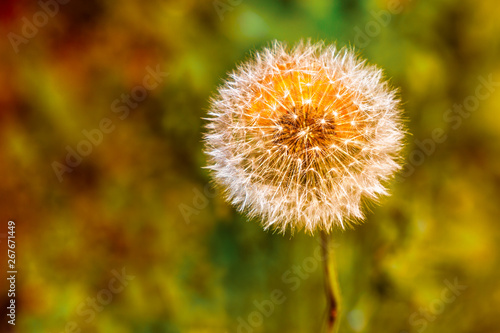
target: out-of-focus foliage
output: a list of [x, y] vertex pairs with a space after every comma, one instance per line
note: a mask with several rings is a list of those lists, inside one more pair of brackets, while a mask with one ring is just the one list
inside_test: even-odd
[[[6, 236], [8, 219], [16, 220], [18, 268], [18, 332], [93, 332], [319, 332], [326, 313], [320, 264], [310, 258], [319, 245], [315, 237], [270, 234], [232, 209], [209, 186], [201, 140], [208, 99], [227, 73], [256, 49], [277, 38], [292, 43], [304, 38], [354, 46], [362, 56], [384, 68], [393, 85], [399, 86], [410, 133], [405, 158], [407, 167], [392, 184], [392, 196], [371, 209], [365, 224], [337, 234], [336, 254], [344, 303], [341, 332], [466, 332], [497, 333], [500, 329], [498, 310], [500, 306], [500, 225], [500, 84], [484, 87], [483, 81], [500, 82], [500, 26], [498, 0], [396, 0], [322, 1], [316, 0], [120, 1], [72, 1], [61, 5], [45, 24], [39, 13], [37, 33], [24, 28], [31, 37], [12, 43], [12, 33], [22, 37], [24, 25], [43, 9], [38, 2], [8, 0], [0, 4], [2, 46], [0, 53], [0, 236]], [[53, 162], [65, 164], [68, 149], [85, 149], [83, 131], [97, 129], [106, 117], [114, 126], [81, 162], [58, 179]], [[122, 94], [137, 93], [150, 68], [169, 73], [141, 102], [121, 102]], [[122, 269], [134, 276], [120, 292], [110, 292], [110, 284]], [[274, 290], [282, 291], [281, 304], [268, 305]], [[2, 304], [7, 305], [7, 281], [0, 282]], [[2, 270], [6, 252], [5, 239], [0, 239]], [[9, 331], [4, 315], [0, 325], [3, 331]]]

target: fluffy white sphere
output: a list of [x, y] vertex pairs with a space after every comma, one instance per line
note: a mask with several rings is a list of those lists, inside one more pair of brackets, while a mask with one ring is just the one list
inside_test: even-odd
[[253, 217], [259, 217], [265, 227], [281, 231], [303, 229], [311, 233], [318, 229], [329, 231], [336, 226], [344, 228], [346, 224], [363, 218], [361, 202], [363, 198], [375, 199], [388, 193], [383, 185], [400, 167], [398, 163], [404, 133], [395, 92], [383, 81], [381, 70], [357, 58], [352, 51], [303, 41], [292, 49], [276, 41], [271, 47], [255, 54], [254, 58], [239, 66], [218, 90], [216, 96], [212, 98], [205, 138], [206, 150], [215, 182], [223, 188], [230, 202]]

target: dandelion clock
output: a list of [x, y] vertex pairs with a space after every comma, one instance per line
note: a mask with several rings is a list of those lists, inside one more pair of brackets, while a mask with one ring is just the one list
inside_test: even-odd
[[[228, 201], [240, 211], [258, 219], [265, 229], [293, 233], [301, 230], [312, 234], [319, 231], [326, 243], [328, 233], [336, 228], [344, 228], [363, 219], [362, 203], [388, 194], [385, 184], [400, 167], [398, 162], [404, 135], [396, 94], [383, 79], [382, 71], [360, 59], [349, 49], [340, 49], [320, 43], [302, 42], [292, 48], [275, 41], [272, 46], [256, 53], [253, 58], [242, 64], [233, 72], [212, 98], [205, 137], [205, 148], [214, 182], [223, 189]], [[337, 328], [338, 299], [331, 260], [326, 260], [327, 294], [330, 309], [327, 332]]]

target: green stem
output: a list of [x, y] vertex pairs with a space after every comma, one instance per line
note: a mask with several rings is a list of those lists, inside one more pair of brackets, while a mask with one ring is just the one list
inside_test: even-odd
[[339, 319], [340, 309], [340, 289], [336, 269], [335, 257], [332, 249], [330, 236], [326, 233], [322, 231], [320, 234], [323, 254], [324, 275], [327, 307], [327, 312], [326, 333], [338, 333], [340, 317]]

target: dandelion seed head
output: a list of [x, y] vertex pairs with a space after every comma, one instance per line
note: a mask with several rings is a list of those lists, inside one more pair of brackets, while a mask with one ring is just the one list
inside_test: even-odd
[[264, 227], [280, 231], [304, 229], [311, 233], [317, 230], [329, 231], [336, 227], [342, 228], [363, 218], [361, 199], [366, 198], [374, 200], [387, 193], [384, 184], [400, 167], [398, 163], [404, 133], [395, 92], [382, 80], [382, 71], [358, 59], [352, 51], [318, 43], [302, 42], [292, 49], [276, 41], [272, 46], [256, 54], [254, 58], [241, 65], [230, 76], [211, 101], [210, 116], [205, 137], [206, 151], [214, 179], [224, 190], [230, 202], [253, 217], [259, 217]]

